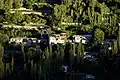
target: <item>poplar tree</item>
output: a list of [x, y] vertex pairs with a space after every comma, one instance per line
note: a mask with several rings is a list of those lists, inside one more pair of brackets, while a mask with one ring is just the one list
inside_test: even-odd
[[118, 52], [117, 41], [114, 41], [112, 48], [112, 55], [116, 55]]
[[76, 20], [75, 18], [76, 22], [77, 23], [81, 23], [82, 17], [81, 19], [83, 12], [83, 10], [85, 6], [85, 3], [81, 1], [83, 0], [74, 0], [73, 3], [73, 11], [75, 12]]
[[21, 7], [21, 0], [13, 0], [13, 8], [16, 8], [14, 9], [19, 8]]
[[0, 0], [0, 9], [3, 9], [4, 7], [4, 0]]
[[4, 49], [2, 45], [0, 43], [0, 79], [2, 79], [4, 75], [3, 76], [4, 70], [4, 63], [2, 62], [2, 58], [4, 53]]
[[78, 43], [80, 44], [77, 44], [76, 48], [77, 60], [78, 64], [79, 64], [81, 59], [80, 59], [84, 54], [84, 45], [82, 43]]
[[9, 12], [6, 14], [5, 15], [5, 19], [8, 23], [9, 24], [13, 23], [12, 22], [11, 20], [12, 16]]
[[12, 8], [13, 6], [13, 0], [5, 0], [4, 2], [4, 6], [5, 10], [8, 10]]
[[15, 24], [18, 24], [22, 22], [23, 18], [23, 16], [21, 12], [17, 11], [12, 15], [14, 17], [10, 18], [13, 20], [11, 22]]
[[4, 46], [7, 46], [5, 44], [9, 39], [10, 38], [6, 35], [0, 33], [0, 69], [1, 73], [0, 74], [0, 78], [4, 77], [3, 76], [4, 69], [7, 67], [3, 65], [7, 65], [5, 64], [7, 63], [3, 64], [2, 59], [4, 52]]
[[72, 0], [64, 0], [63, 3], [64, 1], [64, 5], [68, 6], [72, 4]]
[[27, 8], [32, 9], [33, 0], [26, 0], [26, 3], [25, 4]]
[[31, 21], [31, 17], [28, 15], [24, 15], [25, 21], [29, 24]]
[[47, 1], [45, 0], [40, 0], [41, 3], [45, 3]]
[[102, 30], [98, 29], [96, 29], [94, 33], [95, 37], [94, 40], [95, 44], [101, 44], [103, 42], [104, 38], [104, 32]]
[[72, 68], [73, 62], [73, 56], [74, 54], [72, 48], [72, 43], [68, 43], [70, 42], [66, 43], [65, 48], [65, 52], [64, 50], [65, 56], [64, 55], [65, 65], [66, 63], [69, 67], [71, 72]]
[[66, 6], [64, 5], [55, 5], [54, 9], [54, 13], [55, 19], [57, 22], [55, 24], [55, 20], [53, 24], [57, 26], [57, 27], [61, 27], [63, 25], [61, 25], [64, 18], [65, 18], [66, 14]]

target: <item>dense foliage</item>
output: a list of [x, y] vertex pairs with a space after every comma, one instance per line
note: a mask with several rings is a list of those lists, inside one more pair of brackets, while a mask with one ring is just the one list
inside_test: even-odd
[[[118, 24], [120, 20], [120, 0], [0, 0], [0, 23], [3, 25], [0, 25], [0, 79], [4, 78], [5, 79], [9, 79], [14, 80], [18, 79], [22, 80], [26, 79], [33, 80], [61, 80], [66, 78], [66, 80], [77, 80], [81, 79], [74, 76], [76, 72], [80, 73], [92, 73], [96, 75], [97, 74], [112, 74], [112, 71], [115, 71], [112, 76], [118, 76], [114, 74], [118, 74], [120, 73], [116, 71], [119, 70], [119, 58], [118, 60], [116, 56], [118, 52], [119, 54], [120, 48], [120, 29]], [[80, 43], [78, 44], [67, 43], [64, 45], [59, 44], [55, 45], [49, 45], [49, 46], [44, 43], [42, 43], [36, 46], [27, 47], [23, 44], [17, 46], [15, 45], [10, 45], [8, 44], [9, 40], [9, 38], [16, 37], [33, 37], [40, 38], [40, 35], [44, 32], [43, 29], [35, 30], [28, 30], [23, 28], [21, 29], [13, 28], [9, 28], [9, 25], [14, 25], [29, 26], [33, 27], [35, 25], [37, 28], [41, 25], [46, 25], [46, 24], [50, 26], [52, 29], [57, 28], [61, 28], [61, 30], [66, 32], [69, 36], [70, 35], [85, 33], [89, 33], [93, 34], [93, 38], [90, 44], [84, 45]], [[88, 50], [98, 51], [99, 56], [99, 60], [90, 61], [89, 59], [83, 60], [84, 52], [85, 51], [90, 51]], [[108, 38], [113, 38], [118, 39], [118, 41], [114, 41], [112, 45], [102, 44], [103, 41]], [[68, 73], [64, 73], [62, 66], [68, 66]], [[6, 29], [1, 27], [7, 24], [8, 26]], [[110, 51], [109, 48], [111, 45], [112, 49]]]

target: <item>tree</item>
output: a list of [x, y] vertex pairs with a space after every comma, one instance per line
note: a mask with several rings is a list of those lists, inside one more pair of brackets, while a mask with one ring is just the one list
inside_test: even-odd
[[26, 32], [25, 32], [21, 30], [19, 30], [18, 32], [17, 30], [17, 35], [15, 36], [24, 37]]
[[18, 34], [17, 35], [18, 31], [19, 30], [15, 30], [13, 27], [11, 31], [10, 29], [10, 33], [9, 36], [12, 37], [16, 37]]
[[4, 78], [3, 77], [4, 67], [3, 61], [2, 63], [2, 58], [4, 53], [4, 49], [2, 45], [0, 43], [0, 79]]
[[3, 9], [4, 7], [4, 0], [0, 0], [0, 9]]
[[21, 2], [23, 1], [19, 0], [14, 0], [13, 3], [13, 8], [20, 8], [21, 6]]
[[68, 6], [72, 4], [72, 0], [64, 0], [64, 5], [67, 5]]
[[32, 9], [33, 0], [26, 0], [25, 4], [27, 8]]
[[4, 45], [9, 39], [10, 38], [6, 35], [0, 33], [0, 72], [1, 70], [0, 79], [2, 77], [3, 71], [4, 70], [3, 67], [2, 59], [4, 52], [4, 46], [6, 45]]
[[118, 52], [117, 41], [118, 40], [114, 41], [112, 48], [112, 55], [116, 55]]
[[13, 0], [5, 0], [4, 5], [5, 10], [8, 10], [12, 8], [13, 7], [12, 3], [13, 5]]
[[64, 55], [64, 46], [60, 44], [57, 45], [59, 45], [60, 57], [62, 59], [60, 59], [63, 63]]
[[97, 28], [94, 32], [94, 37], [95, 35], [94, 39], [94, 43], [97, 44], [101, 44], [103, 42], [104, 38], [104, 36], [105, 36], [103, 31], [102, 30]]
[[51, 61], [49, 53], [49, 49], [50, 48], [46, 47], [44, 52], [43, 53], [44, 58], [45, 56], [44, 60], [42, 68], [43, 68], [43, 73], [41, 74], [45, 77], [43, 77], [44, 79], [48, 78], [48, 77], [50, 74], [49, 75], [50, 71], [49, 73], [50, 67], [50, 63]]
[[45, 3], [47, 1], [45, 0], [40, 0], [41, 3]]
[[[113, 14], [112, 16], [110, 16], [110, 23], [109, 23], [109, 29], [108, 30], [109, 30], [109, 35], [114, 35], [117, 36], [117, 33], [116, 33], [118, 31], [118, 26], [116, 26], [116, 23], [117, 23], [117, 15], [116, 14]], [[111, 29], [109, 30], [109, 29]], [[110, 31], [111, 30], [111, 31]]]
[[[30, 63], [30, 66], [27, 66], [31, 68], [30, 73], [31, 71], [31, 75], [33, 75], [35, 71], [34, 72], [35, 64], [36, 54], [37, 54], [35, 50], [37, 50], [33, 47], [30, 47], [28, 50], [28, 52], [26, 56], [27, 56], [27, 61], [29, 65]], [[39, 57], [39, 56], [38, 55], [38, 57]]]
[[[55, 19], [57, 22], [52, 24], [56, 25], [54, 26], [61, 27], [61, 24], [66, 15], [66, 6], [64, 5], [55, 5], [54, 9], [54, 13]], [[55, 22], [55, 21], [54, 20], [54, 22]]]
[[31, 21], [31, 17], [29, 15], [25, 15], [25, 21], [29, 24]]
[[[34, 71], [32, 73], [34, 73], [34, 75], [36, 75], [35, 78], [40, 78], [41, 77], [42, 70], [41, 69], [43, 65], [43, 63], [44, 61], [43, 61], [43, 57], [42, 56], [43, 55], [41, 51], [40, 46], [35, 46], [35, 48], [32, 49], [31, 47], [31, 50], [32, 50], [32, 60], [31, 61], [33, 61], [33, 67], [32, 67]], [[40, 74], [39, 74], [40, 73]], [[39, 75], [39, 76], [38, 75]]]
[[83, 56], [84, 54], [84, 45], [81, 43], [79, 43], [77, 47], [77, 49], [78, 53], [77, 51], [78, 56]]
[[44, 53], [46, 60], [45, 64], [47, 64], [49, 61], [49, 57], [50, 59], [49, 54], [49, 49], [48, 48], [49, 47], [45, 48], [45, 52]]
[[120, 2], [119, 0], [108, 0], [105, 2], [107, 6], [108, 6], [111, 11], [113, 11], [114, 14], [119, 14], [120, 13], [119, 9], [120, 7], [118, 6]]
[[86, 26], [82, 26], [81, 30], [85, 32], [92, 32], [93, 28], [92, 29], [91, 25], [84, 25]]
[[81, 60], [81, 58], [84, 54], [84, 45], [81, 43], [80, 43], [76, 45], [76, 50], [77, 60], [77, 64], [80, 64]]
[[74, 52], [73, 54], [72, 44], [68, 42], [69, 43], [66, 43], [64, 52], [65, 54], [64, 58], [65, 62], [65, 64], [69, 66], [70, 68], [70, 72], [72, 70], [73, 60]]
[[73, 17], [72, 16], [68, 16], [62, 21], [64, 22], [70, 24], [68, 23], [73, 23]]
[[73, 3], [73, 12], [75, 13], [74, 17], [75, 16], [77, 17], [75, 19], [77, 23], [81, 22], [82, 18], [81, 19], [83, 12], [83, 10], [85, 6], [85, 3], [81, 1], [83, 0], [81, 0], [77, 1], [79, 0], [74, 0]]
[[32, 22], [36, 24], [38, 23], [38, 21], [39, 17], [36, 15], [34, 15], [33, 19], [32, 17]]
[[2, 44], [2, 45], [8, 41], [9, 39], [10, 38], [6, 35], [0, 33], [0, 44]]
[[23, 42], [21, 45], [21, 50], [23, 57], [24, 61], [23, 59], [24, 63], [24, 70], [26, 70], [26, 55], [24, 49], [25, 48]]
[[8, 12], [9, 13], [5, 14], [5, 19], [8, 23], [8, 24], [12, 23], [11, 19], [12, 15]]
[[120, 26], [118, 26], [118, 51], [120, 51]]
[[38, 20], [39, 25], [40, 24], [46, 24], [47, 22], [47, 21], [41, 18]]
[[5, 21], [3, 15], [0, 15], [0, 23], [3, 23]]
[[13, 14], [12, 21], [12, 23], [17, 24], [21, 23], [23, 19], [23, 16], [21, 12], [17, 11]]

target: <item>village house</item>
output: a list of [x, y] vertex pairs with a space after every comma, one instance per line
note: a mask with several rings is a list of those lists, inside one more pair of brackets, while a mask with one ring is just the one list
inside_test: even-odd
[[74, 35], [73, 38], [73, 42], [76, 43], [81, 43], [85, 44], [89, 43], [89, 42], [92, 37], [92, 35], [90, 34], [85, 34], [81, 35]]
[[16, 38], [11, 38], [9, 41], [9, 43], [16, 42], [14, 43], [19, 44], [23, 42], [23, 39], [27, 38], [25, 37], [14, 37]]
[[61, 44], [65, 44], [68, 40], [67, 39], [67, 34], [65, 33], [61, 33], [59, 34], [45, 34], [41, 35], [41, 40], [44, 41], [48, 42], [50, 44], [59, 44], [57, 43]]
[[73, 38], [73, 42], [78, 43], [79, 43], [83, 40], [81, 39], [87, 39], [85, 37], [78, 35], [74, 35]]
[[112, 45], [115, 43], [113, 42], [118, 40], [115, 39], [106, 39], [102, 44], [110, 46], [107, 48], [110, 50], [112, 50]]
[[55, 35], [49, 35], [49, 44], [57, 44], [57, 41]]
[[64, 44], [66, 43], [67, 39], [67, 34], [65, 33], [59, 33], [61, 34], [56, 34], [56, 37], [57, 43]]
[[106, 39], [104, 42], [104, 44], [113, 44], [115, 40], [116, 42], [116, 39]]
[[81, 34], [83, 35], [79, 35], [83, 37], [82, 42], [84, 44], [85, 44], [89, 43], [92, 38], [92, 35], [90, 34]]
[[14, 37], [16, 38], [11, 38], [9, 41], [9, 43], [11, 43], [15, 42], [17, 44], [21, 44], [22, 43], [26, 45], [28, 44], [35, 43], [40, 43], [41, 40], [39, 40], [36, 38], [32, 38], [20, 37]]
[[46, 42], [50, 44], [57, 44], [57, 43], [56, 39], [57, 41], [56, 36], [55, 34], [42, 34], [41, 36], [41, 40], [42, 42]]
[[32, 43], [37, 43], [37, 38], [26, 38], [32, 41]]

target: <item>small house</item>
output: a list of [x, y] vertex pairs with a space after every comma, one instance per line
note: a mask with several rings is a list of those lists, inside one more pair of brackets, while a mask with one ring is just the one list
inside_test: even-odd
[[73, 42], [78, 43], [80, 43], [82, 39], [84, 39], [86, 38], [79, 35], [74, 35], [73, 38]]
[[10, 43], [14, 42], [18, 44], [22, 43], [24, 41], [22, 40], [26, 38], [24, 37], [17, 37], [15, 38], [11, 38], [9, 42]]
[[51, 43], [56, 44], [58, 43], [63, 44], [67, 41], [67, 37], [66, 33], [62, 33], [58, 34], [44, 34], [41, 36], [41, 40], [43, 41], [47, 41], [49, 44], [53, 44]]
[[81, 35], [80, 35], [82, 39], [82, 43], [85, 44], [89, 43], [90, 41], [91, 38], [92, 40], [92, 35], [90, 34], [83, 34]]
[[49, 35], [49, 44], [57, 44], [57, 43], [55, 35]]
[[101, 44], [106, 45], [108, 45], [108, 49], [111, 50], [112, 50], [112, 45], [113, 45], [115, 41], [118, 41], [115, 39], [107, 39]]
[[64, 44], [65, 44], [65, 43], [67, 40], [67, 34], [65, 33], [59, 33], [61, 34], [56, 34], [56, 37], [57, 43]]
[[85, 34], [81, 35], [74, 35], [73, 38], [73, 42], [78, 43], [80, 43], [87, 44], [92, 37], [92, 35], [90, 34]]
[[37, 43], [37, 38], [29, 38], [31, 39], [33, 43]]
[[109, 44], [110, 45], [114, 43], [115, 40], [116, 42], [116, 39], [106, 39], [103, 44]]
[[11, 38], [9, 42], [9, 43], [16, 42], [14, 43], [19, 44], [23, 43], [25, 45], [30, 45], [32, 43], [40, 43], [41, 40], [39, 40], [36, 38], [31, 38], [21, 37], [17, 37], [15, 38]]

